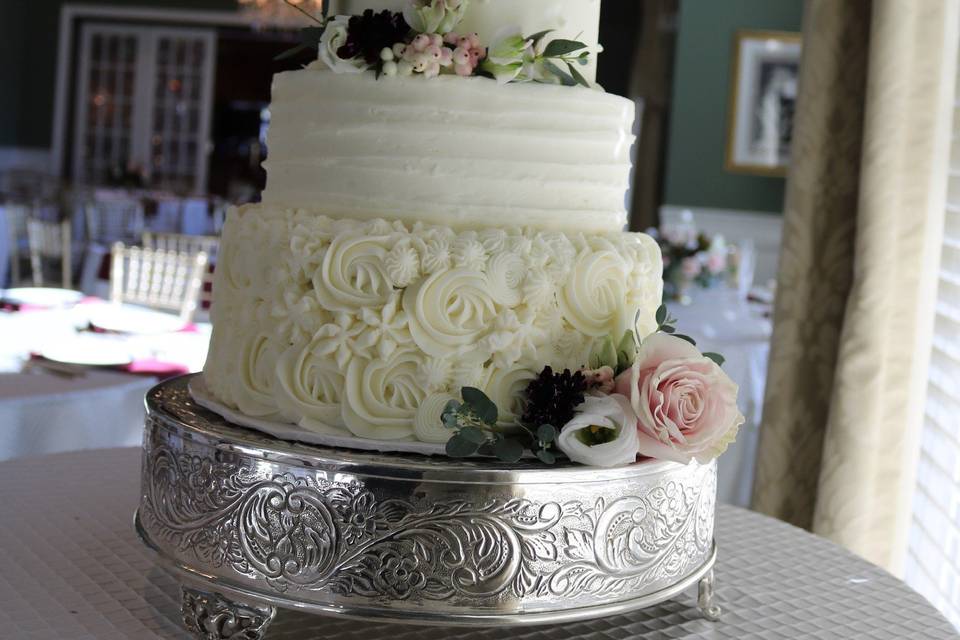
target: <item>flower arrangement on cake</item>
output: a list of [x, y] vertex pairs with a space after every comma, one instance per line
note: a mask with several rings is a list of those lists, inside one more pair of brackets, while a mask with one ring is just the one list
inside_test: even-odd
[[458, 459], [478, 454], [496, 457], [505, 462], [517, 462], [527, 451], [546, 464], [555, 464], [559, 454], [584, 465], [607, 467], [633, 463], [639, 456], [688, 464], [692, 459], [703, 465], [720, 456], [735, 439], [744, 418], [737, 406], [738, 388], [722, 369], [723, 357], [715, 353], [701, 353], [692, 337], [678, 334], [665, 305], [657, 311], [657, 331], [641, 340], [630, 330], [617, 342], [609, 335], [591, 357], [590, 369], [556, 372], [548, 366], [527, 386], [522, 399], [524, 410], [516, 429], [498, 426], [498, 407], [481, 390], [469, 387], [462, 388], [462, 401], [451, 400], [442, 414], [443, 425], [455, 433], [446, 444], [447, 454]]
[[592, 52], [589, 46], [579, 41], [564, 39], [546, 40], [552, 29], [525, 36], [518, 27], [506, 27], [497, 35], [489, 48], [482, 43], [478, 34], [456, 32], [469, 6], [469, 0], [410, 0], [401, 12], [365, 10], [361, 15], [318, 18], [286, 0], [291, 6], [302, 12], [318, 25], [303, 29], [301, 44], [281, 54], [279, 60], [318, 46], [320, 60], [335, 73], [359, 73], [372, 69], [380, 76], [405, 76], [422, 75], [428, 78], [450, 73], [465, 77], [477, 75], [495, 78], [499, 83], [532, 82], [592, 86], [576, 67], [588, 64]]

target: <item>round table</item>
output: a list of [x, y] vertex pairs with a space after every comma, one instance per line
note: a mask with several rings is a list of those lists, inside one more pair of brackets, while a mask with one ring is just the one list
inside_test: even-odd
[[[501, 639], [505, 637], [541, 640], [588, 638], [607, 640], [705, 638], [717, 639], [782, 638], [901, 640], [912, 638], [957, 640], [960, 635], [922, 598], [894, 577], [828, 542], [780, 522], [733, 507], [722, 506], [718, 515], [717, 596], [725, 614], [719, 623], [706, 622], [695, 609], [694, 592], [654, 608], [627, 615], [570, 624], [509, 630], [411, 627], [315, 617], [282, 609], [266, 638], [280, 640], [322, 637], [329, 640]], [[133, 532], [132, 516], [138, 502], [140, 453], [136, 448], [77, 452], [0, 464], [0, 554], [5, 560], [0, 577], [0, 629], [5, 637], [31, 640], [52, 639], [187, 638], [180, 624], [178, 581], [159, 568]]]

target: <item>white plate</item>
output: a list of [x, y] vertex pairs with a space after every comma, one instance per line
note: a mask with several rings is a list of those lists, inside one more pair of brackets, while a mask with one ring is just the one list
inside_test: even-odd
[[120, 333], [140, 335], [150, 335], [177, 332], [184, 328], [185, 324], [179, 317], [146, 308], [129, 305], [104, 304], [91, 307], [88, 318], [93, 327], [106, 331]]
[[38, 288], [16, 288], [4, 290], [0, 294], [0, 299], [7, 303], [18, 305], [52, 308], [71, 306], [80, 302], [85, 295], [81, 292], [67, 289], [53, 288]]
[[123, 366], [131, 363], [134, 359], [128, 346], [116, 340], [105, 336], [89, 335], [77, 335], [76, 337], [54, 344], [46, 346], [42, 349], [39, 355], [48, 360], [66, 364], [107, 367], [112, 366]]

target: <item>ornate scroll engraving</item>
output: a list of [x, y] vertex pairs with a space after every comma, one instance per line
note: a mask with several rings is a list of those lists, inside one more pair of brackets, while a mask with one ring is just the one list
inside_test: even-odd
[[184, 624], [187, 630], [200, 640], [262, 640], [267, 628], [276, 616], [276, 610], [273, 606], [245, 605], [227, 600], [219, 595], [183, 587], [181, 608]]
[[668, 584], [703, 561], [711, 548], [714, 501], [713, 473], [709, 468], [689, 469], [690, 477], [664, 479], [632, 495], [617, 495], [593, 500], [543, 501], [477, 491], [475, 499], [417, 493], [390, 495], [384, 484], [346, 475], [302, 471], [270, 474], [271, 465], [232, 456], [216, 457], [177, 450], [156, 439], [145, 454], [141, 519], [152, 540], [176, 556], [265, 583], [276, 592], [303, 591], [379, 601], [443, 601], [485, 607], [503, 598], [550, 599], [583, 597], [623, 598], [654, 583]]

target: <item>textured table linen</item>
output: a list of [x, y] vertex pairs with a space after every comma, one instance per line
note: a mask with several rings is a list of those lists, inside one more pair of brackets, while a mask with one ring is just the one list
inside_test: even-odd
[[[720, 552], [717, 570], [717, 596], [726, 613], [718, 624], [702, 619], [694, 607], [694, 591], [656, 607], [631, 614], [562, 625], [509, 629], [504, 627], [471, 629], [423, 628], [317, 617], [281, 609], [267, 637], [274, 640], [321, 638], [332, 640], [502, 639], [559, 640], [693, 639], [740, 640], [744, 638], [842, 640], [959, 640], [960, 636], [925, 600], [889, 574], [826, 541], [782, 523], [726, 505], [720, 508], [717, 534]], [[0, 463], [0, 508], [6, 516], [0, 520], [0, 555], [6, 559], [0, 577], [0, 637], [27, 640], [70, 638], [75, 640], [150, 639], [188, 639], [180, 624], [178, 582], [158, 566], [133, 532], [132, 515], [138, 502], [140, 451], [133, 449], [82, 452]]]

